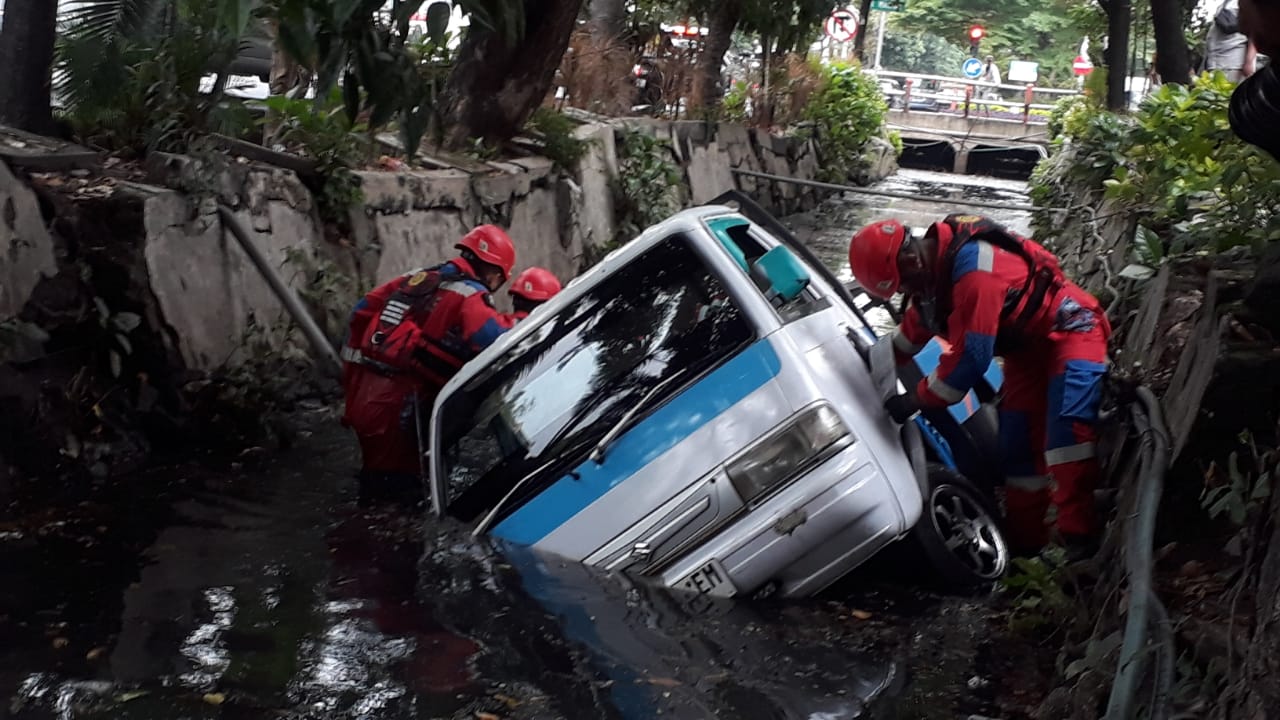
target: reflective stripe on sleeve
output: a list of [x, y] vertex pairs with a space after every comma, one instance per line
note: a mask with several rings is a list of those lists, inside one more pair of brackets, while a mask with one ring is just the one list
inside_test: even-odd
[[1047, 475], [1030, 475], [1028, 476], [1011, 476], [1006, 479], [1006, 484], [1008, 488], [1029, 492], [1038, 492], [1050, 488], [1050, 481]]
[[1045, 461], [1048, 466], [1052, 466], [1091, 459], [1096, 456], [1096, 444], [1092, 442], [1087, 442], [1060, 448], [1050, 449], [1045, 452]]
[[901, 353], [913, 355], [919, 351], [924, 346], [912, 343], [908, 337], [900, 330], [895, 330], [892, 339], [893, 346]]
[[929, 376], [927, 386], [930, 392], [934, 394], [949, 404], [953, 404], [960, 401], [964, 397], [965, 393], [958, 390], [941, 380], [937, 375], [936, 371]]

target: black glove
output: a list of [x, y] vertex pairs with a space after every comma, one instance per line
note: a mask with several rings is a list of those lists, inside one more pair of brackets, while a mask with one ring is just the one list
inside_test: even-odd
[[907, 394], [900, 394], [890, 397], [885, 401], [884, 406], [892, 418], [899, 424], [904, 424], [921, 409], [913, 397]]

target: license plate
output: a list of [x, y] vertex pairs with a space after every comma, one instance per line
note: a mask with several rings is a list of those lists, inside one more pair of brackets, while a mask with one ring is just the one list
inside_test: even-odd
[[647, 80], [643, 79], [639, 79], [636, 81], [637, 87], [641, 88], [645, 88], [647, 85]]
[[699, 594], [720, 597], [731, 597], [736, 594], [736, 590], [723, 566], [717, 560], [712, 560], [678, 582], [674, 585], [678, 589]]

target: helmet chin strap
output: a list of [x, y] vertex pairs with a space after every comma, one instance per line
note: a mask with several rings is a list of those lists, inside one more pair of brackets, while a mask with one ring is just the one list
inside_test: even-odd
[[936, 280], [928, 270], [925, 249], [921, 240], [910, 235], [910, 229], [906, 227], [908, 247], [913, 251], [911, 255], [915, 258], [915, 267], [911, 269], [911, 293], [904, 298], [903, 312], [910, 303], [915, 304], [925, 325], [931, 329], [937, 329]]

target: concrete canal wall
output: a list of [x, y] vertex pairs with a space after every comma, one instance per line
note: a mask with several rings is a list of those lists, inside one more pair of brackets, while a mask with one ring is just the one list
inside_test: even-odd
[[[815, 179], [822, 161], [816, 143], [737, 126], [687, 122], [630, 120], [583, 124], [576, 130], [588, 150], [573, 172], [564, 172], [542, 157], [530, 157], [430, 170], [358, 172], [365, 200], [350, 212], [349, 229], [336, 233], [321, 221], [314, 196], [293, 171], [237, 157], [212, 180], [192, 159], [157, 154], [150, 157], [145, 177], [101, 177], [97, 174], [29, 174], [0, 166], [0, 240], [7, 254], [0, 272], [0, 319], [19, 316], [42, 280], [73, 271], [75, 252], [58, 232], [89, 207], [113, 206], [98, 231], [101, 242], [131, 247], [132, 296], [118, 298], [119, 305], [146, 310], [144, 318], [188, 369], [205, 370], [239, 361], [247, 332], [255, 332], [269, 344], [283, 342], [288, 319], [281, 304], [216, 215], [217, 202], [230, 206], [287, 284], [313, 302], [348, 302], [366, 289], [411, 268], [451, 257], [453, 241], [476, 223], [493, 222], [508, 228], [518, 244], [518, 266], [543, 265], [567, 280], [618, 239], [614, 204], [618, 166], [618, 133], [637, 130], [659, 138], [680, 170], [679, 197], [683, 205], [703, 203], [733, 187], [745, 191], [777, 215], [810, 209], [823, 198], [813, 189], [734, 176], [734, 167], [805, 179]], [[341, 313], [331, 310], [321, 324], [335, 340], [341, 333]], [[881, 175], [893, 171], [892, 156], [879, 161]]]

